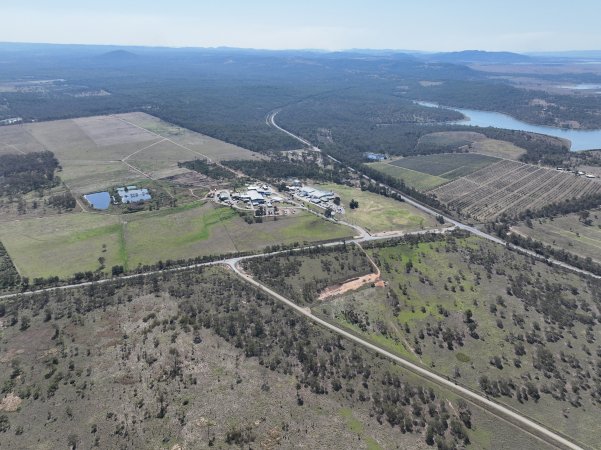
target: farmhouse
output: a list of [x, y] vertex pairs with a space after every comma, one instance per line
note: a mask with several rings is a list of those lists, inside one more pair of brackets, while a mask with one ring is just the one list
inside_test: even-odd
[[386, 159], [386, 155], [381, 153], [377, 153], [367, 152], [363, 154], [365, 158], [371, 161], [381, 161]]
[[138, 189], [136, 186], [129, 186], [125, 187], [117, 188], [117, 192], [121, 200], [121, 202], [125, 204], [141, 202], [151, 200], [151, 196], [147, 188]]

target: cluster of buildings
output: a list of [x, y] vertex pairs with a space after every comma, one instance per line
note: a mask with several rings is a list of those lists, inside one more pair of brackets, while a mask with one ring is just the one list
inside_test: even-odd
[[129, 186], [117, 188], [117, 193], [120, 198], [121, 203], [125, 204], [141, 202], [151, 200], [151, 196], [147, 188], [138, 189], [136, 186]]
[[329, 191], [324, 191], [314, 188], [308, 186], [304, 186], [299, 188], [296, 192], [298, 196], [310, 201], [315, 204], [326, 203], [334, 200], [336, 196], [333, 192]]
[[10, 125], [22, 122], [23, 119], [20, 117], [14, 117], [16, 118], [11, 118], [0, 120], [0, 125]]
[[289, 186], [288, 188], [294, 192], [294, 194], [298, 199], [310, 202], [321, 208], [326, 209], [330, 208], [333, 214], [345, 214], [344, 206], [335, 203], [337, 196], [334, 192], [322, 190], [308, 186]]
[[221, 191], [216, 195], [219, 201], [229, 204], [234, 204], [240, 201], [253, 206], [258, 206], [263, 205], [270, 206], [274, 203], [283, 202], [283, 198], [274, 194], [270, 187], [266, 185], [259, 186], [249, 185], [244, 192], [231, 191], [225, 190]]
[[577, 176], [584, 176], [587, 178], [596, 178], [596, 176], [595, 175], [586, 173], [582, 171], [573, 170], [566, 168], [561, 167], [557, 167], [556, 170], [559, 171], [572, 173], [576, 175]]

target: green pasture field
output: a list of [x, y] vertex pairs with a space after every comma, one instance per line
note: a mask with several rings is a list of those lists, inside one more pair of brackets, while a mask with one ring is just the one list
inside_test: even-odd
[[110, 215], [76, 213], [78, 214], [64, 214], [4, 223], [0, 229], [0, 238], [21, 275], [31, 278], [54, 276], [70, 276], [76, 272], [99, 269], [100, 265], [98, 258], [103, 257], [107, 268], [125, 263], [121, 234], [122, 227], [119, 217]]
[[[233, 210], [198, 201], [183, 206], [155, 211], [145, 211], [133, 214], [114, 215], [95, 213], [64, 214], [35, 219], [15, 221], [4, 224], [0, 230], [0, 238], [21, 275], [29, 277], [70, 276], [77, 272], [103, 270], [108, 273], [113, 265], [122, 265], [131, 270], [140, 264], [153, 264], [161, 260], [191, 258], [204, 255], [218, 255], [238, 251], [259, 250], [269, 245], [307, 241], [311, 242], [352, 237], [353, 230], [345, 226], [328, 222], [309, 213], [300, 213], [275, 220], [266, 218], [263, 223], [248, 224]], [[99, 257], [104, 258], [104, 269], [100, 268]]]
[[444, 178], [404, 168], [385, 162], [378, 162], [376, 163], [370, 163], [369, 166], [378, 171], [384, 174], [403, 181], [408, 186], [420, 191], [426, 191], [432, 189], [449, 182], [449, 180]]
[[498, 161], [498, 159], [490, 156], [468, 153], [452, 153], [446, 154], [423, 155], [404, 158], [389, 162], [392, 165], [440, 177], [451, 180], [464, 176]]
[[[421, 212], [411, 205], [367, 191], [336, 184], [328, 184], [320, 186], [321, 189], [332, 191], [339, 195], [345, 208], [345, 215], [339, 218], [367, 229], [371, 233], [376, 233], [390, 231], [413, 231], [430, 228], [434, 228], [438, 225], [434, 218]], [[359, 207], [354, 210], [350, 209], [349, 204], [352, 199], [359, 201]]]

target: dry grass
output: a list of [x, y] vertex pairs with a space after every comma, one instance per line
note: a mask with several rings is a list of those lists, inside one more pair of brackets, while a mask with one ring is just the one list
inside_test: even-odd
[[131, 113], [113, 116], [101, 116], [0, 127], [0, 153], [13, 153], [49, 150], [55, 154], [64, 169], [61, 176], [77, 195], [106, 188], [118, 184], [132, 183], [147, 177], [129, 167], [121, 161], [125, 159], [130, 164], [154, 178], [173, 172], [178, 162], [206, 156], [217, 161], [232, 159], [257, 159], [263, 156], [247, 150], [170, 124], [144, 113]]
[[470, 147], [470, 151], [473, 152], [499, 158], [506, 159], [519, 160], [521, 156], [525, 154], [526, 150], [514, 145], [514, 144], [504, 141], [492, 139], [486, 139], [473, 143]]

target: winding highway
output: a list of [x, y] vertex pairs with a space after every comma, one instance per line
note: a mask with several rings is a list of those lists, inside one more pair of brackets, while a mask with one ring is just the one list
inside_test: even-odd
[[[347, 165], [332, 157], [323, 151], [322, 153], [328, 158], [340, 164], [357, 173], [364, 179], [377, 184], [384, 186], [392, 192], [395, 192], [403, 201], [432, 216], [442, 216], [447, 223], [450, 223], [457, 228], [467, 231], [482, 238], [501, 245], [526, 255], [530, 256], [547, 263], [570, 270], [577, 273], [601, 280], [601, 276], [552, 258], [547, 258], [540, 255], [533, 251], [516, 246], [507, 242], [500, 238], [484, 232], [472, 226], [465, 224], [443, 214], [417, 201], [401, 192], [367, 176], [356, 169]], [[283, 128], [275, 122], [275, 118], [281, 110], [277, 109], [270, 112], [266, 118], [266, 123], [285, 133], [291, 137], [308, 146], [313, 150], [322, 152], [320, 148], [313, 145], [305, 139]]]

